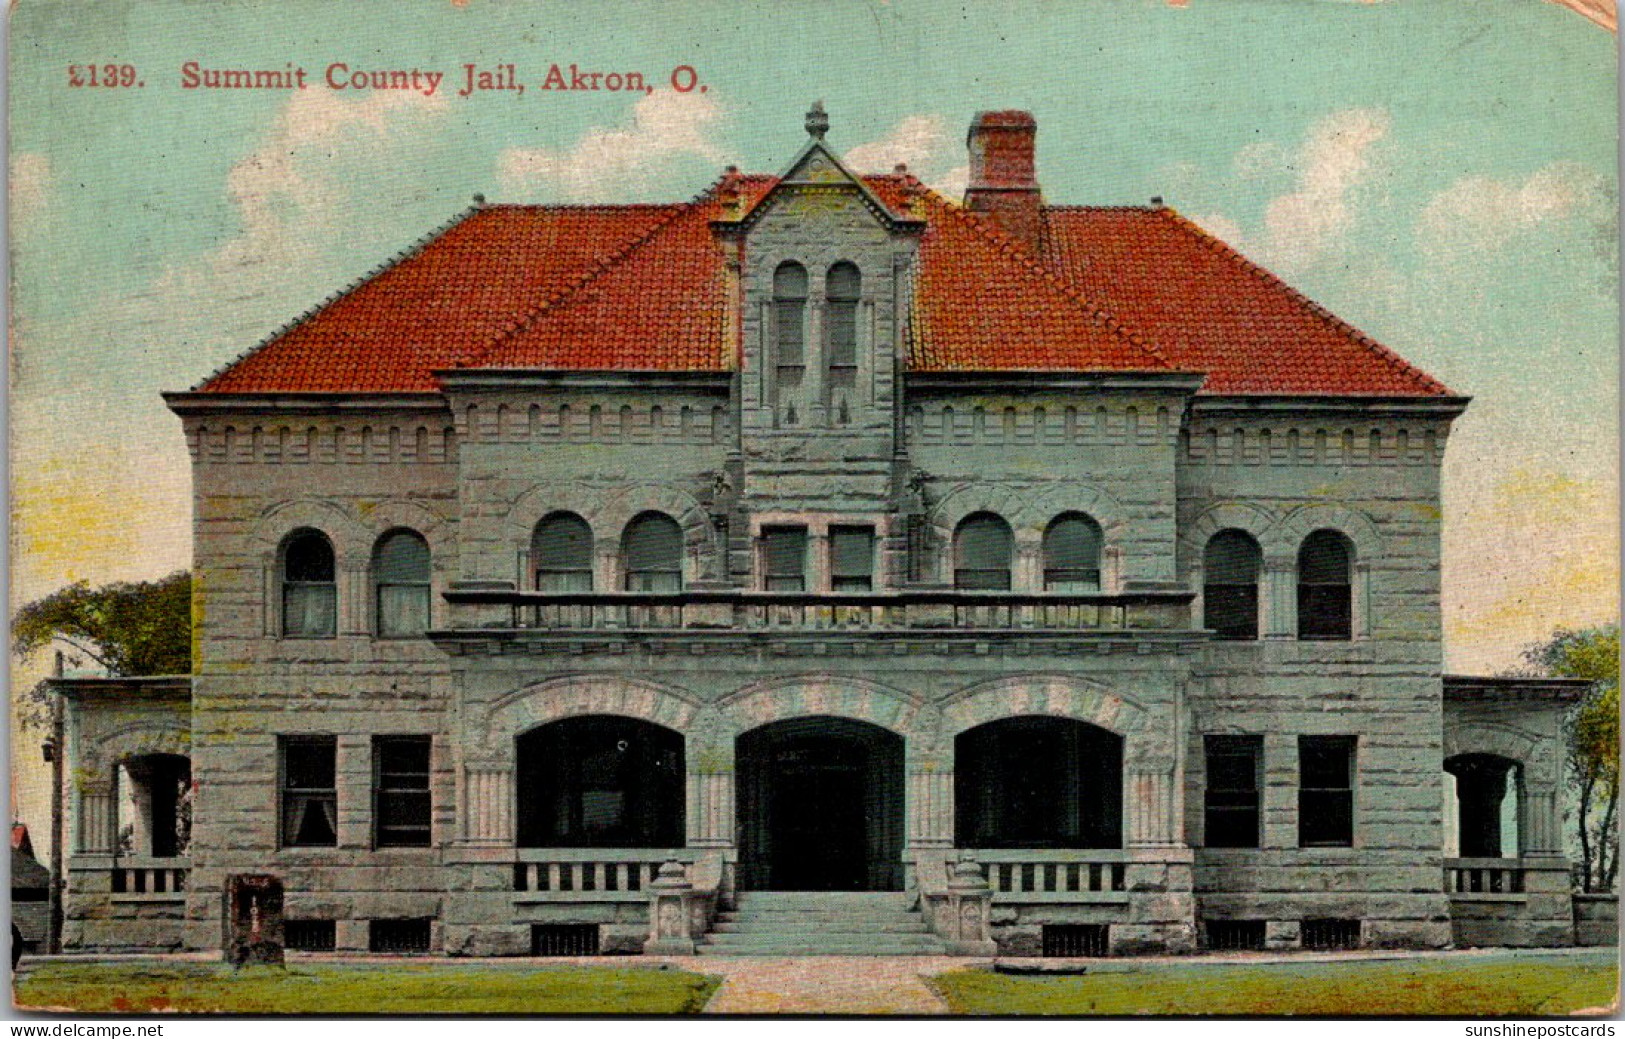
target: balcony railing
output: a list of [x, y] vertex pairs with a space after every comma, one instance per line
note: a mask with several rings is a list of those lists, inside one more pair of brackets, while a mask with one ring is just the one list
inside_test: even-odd
[[1123, 902], [1127, 900], [1126, 865], [1122, 851], [1085, 849], [1081, 850], [979, 850], [972, 853], [984, 869], [995, 902]]
[[519, 849], [514, 867], [513, 887], [515, 902], [645, 902], [650, 898], [649, 885], [655, 878], [661, 864], [670, 859], [686, 862], [694, 860], [694, 853], [684, 849]]
[[121, 858], [110, 871], [110, 891], [116, 899], [136, 901], [184, 901], [190, 862], [185, 858], [143, 858]]
[[1525, 891], [1525, 870], [1518, 858], [1456, 858], [1444, 860], [1444, 879], [1446, 892], [1453, 898], [1465, 900], [1497, 900], [1509, 898], [1522, 898]]
[[995, 592], [910, 591], [886, 593], [827, 594], [708, 591], [677, 593], [546, 593], [480, 589], [448, 591], [445, 597], [454, 606], [506, 608], [511, 629], [559, 632], [682, 631], [750, 632], [755, 633], [961, 631], [1019, 632], [1176, 631], [1190, 630], [1192, 592], [1150, 591], [1124, 593], [1026, 594]]

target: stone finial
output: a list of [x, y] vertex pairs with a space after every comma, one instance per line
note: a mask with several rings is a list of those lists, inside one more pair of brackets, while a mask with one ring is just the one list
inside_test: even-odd
[[823, 106], [823, 102], [819, 100], [814, 102], [805, 119], [805, 127], [808, 134], [814, 138], [823, 139], [829, 128], [829, 120]]

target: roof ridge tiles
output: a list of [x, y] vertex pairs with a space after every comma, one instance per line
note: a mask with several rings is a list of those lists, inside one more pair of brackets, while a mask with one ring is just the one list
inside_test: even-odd
[[190, 392], [200, 392], [211, 383], [259, 352], [317, 316], [338, 301], [377, 279], [381, 275], [420, 254], [431, 244], [459, 225], [486, 208], [483, 202], [473, 202], [424, 235], [414, 240], [385, 260], [317, 302], [292, 319], [284, 322], [251, 346], [216, 368], [190, 388]]
[[1154, 210], [1208, 248], [1240, 264], [1246, 271], [1266, 284], [1285, 293], [1291, 300], [1330, 324], [1352, 341], [1365, 348], [1393, 370], [1417, 382], [1425, 389], [1447, 396], [1451, 391], [1441, 382], [1410, 363], [1372, 337], [1283, 280], [1273, 272], [1247, 257], [1228, 243], [1209, 232], [1170, 206]]
[[592, 265], [565, 287], [550, 291], [545, 301], [530, 307], [504, 324], [503, 330], [473, 349], [464, 352], [454, 359], [451, 367], [462, 368], [473, 367], [507, 339], [529, 328], [546, 312], [577, 294], [600, 276], [618, 265], [634, 252], [672, 224], [677, 218], [690, 212], [710, 196], [724, 179], [720, 177], [688, 202], [668, 203], [669, 211], [656, 221], [644, 232]]
[[1064, 296], [1079, 306], [1097, 324], [1149, 354], [1166, 368], [1173, 369], [1174, 365], [1161, 350], [1123, 322], [1103, 306], [1082, 296], [1070, 283], [1033, 257], [1025, 247], [987, 220], [965, 208], [953, 205], [932, 189], [926, 186], [926, 191], [953, 217], [963, 220], [994, 244], [1006, 255], [1020, 263], [1030, 272], [1037, 274]]

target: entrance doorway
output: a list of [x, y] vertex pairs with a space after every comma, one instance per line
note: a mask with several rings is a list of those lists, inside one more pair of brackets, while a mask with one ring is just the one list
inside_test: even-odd
[[831, 717], [812, 717], [773, 723], [741, 735], [736, 749], [739, 774], [740, 889], [748, 890], [902, 890], [903, 739], [873, 724]]

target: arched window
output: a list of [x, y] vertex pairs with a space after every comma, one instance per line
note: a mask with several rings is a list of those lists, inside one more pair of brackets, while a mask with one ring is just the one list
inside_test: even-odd
[[679, 847], [684, 844], [685, 774], [683, 739], [679, 732], [635, 718], [593, 714], [548, 723], [517, 738], [517, 844], [522, 847]]
[[1218, 533], [1209, 540], [1204, 553], [1203, 578], [1203, 626], [1212, 630], [1218, 639], [1249, 640], [1258, 639], [1258, 589], [1261, 566], [1261, 551], [1256, 541], [1243, 530], [1228, 529]]
[[1100, 565], [1102, 545], [1102, 535], [1099, 525], [1087, 515], [1074, 513], [1057, 517], [1046, 530], [1043, 543], [1044, 590], [1059, 592], [1099, 592], [1101, 584]]
[[1076, 719], [1021, 715], [992, 721], [965, 731], [955, 738], [956, 773], [954, 806], [956, 843], [959, 848], [1114, 848], [1122, 846], [1122, 737]]
[[1351, 638], [1352, 624], [1351, 588], [1352, 548], [1346, 537], [1336, 531], [1320, 530], [1305, 538], [1298, 555], [1298, 633], [1300, 639], [1346, 640]]
[[336, 571], [334, 551], [327, 537], [318, 531], [306, 530], [291, 536], [284, 549], [282, 581], [282, 634], [287, 637], [328, 637], [336, 634]]
[[837, 413], [857, 384], [857, 318], [861, 289], [861, 274], [854, 264], [842, 261], [829, 268], [826, 280], [826, 306], [824, 316], [828, 386], [832, 413]]
[[955, 535], [955, 560], [954, 587], [961, 590], [1009, 590], [1011, 586], [1011, 573], [1013, 549], [1013, 535], [1007, 522], [997, 515], [983, 512], [972, 515], [960, 523]]
[[408, 530], [398, 530], [385, 535], [375, 546], [372, 564], [375, 591], [376, 631], [380, 637], [407, 637], [421, 635], [428, 629], [430, 608], [430, 552], [426, 542], [418, 533]]
[[593, 585], [592, 556], [592, 536], [590, 528], [582, 518], [572, 513], [555, 513], [541, 520], [534, 531], [531, 549], [531, 560], [536, 590], [544, 592], [591, 592]]
[[773, 280], [774, 354], [775, 387], [781, 394], [794, 389], [802, 383], [805, 360], [805, 314], [809, 283], [807, 270], [797, 262], [785, 261], [776, 269]]
[[663, 514], [650, 512], [639, 515], [628, 524], [622, 539], [622, 557], [624, 562], [626, 590], [638, 592], [676, 592], [682, 589], [681, 561], [682, 549], [681, 530], [675, 521]]

